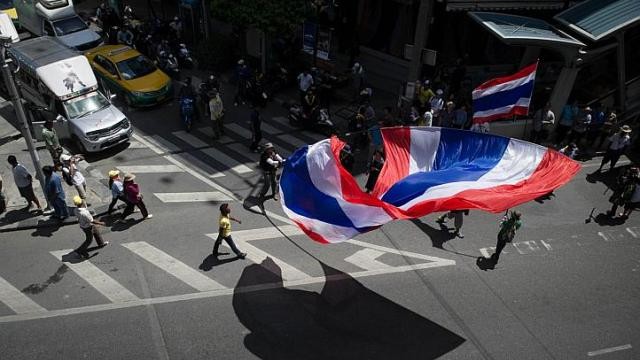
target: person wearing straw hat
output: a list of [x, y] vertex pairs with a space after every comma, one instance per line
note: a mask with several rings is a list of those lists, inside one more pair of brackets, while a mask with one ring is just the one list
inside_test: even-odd
[[108, 208], [107, 214], [111, 214], [118, 200], [123, 202], [128, 205], [124, 192], [124, 185], [120, 176], [120, 171], [115, 169], [108, 172], [109, 182], [109, 187], [111, 191], [112, 196], [112, 200]]
[[266, 143], [260, 159], [260, 166], [263, 171], [263, 178], [264, 184], [260, 194], [260, 199], [263, 200], [268, 190], [271, 186], [274, 201], [278, 201], [278, 186], [276, 176], [277, 170], [284, 162], [283, 158], [276, 152], [272, 143]]
[[134, 207], [138, 207], [143, 217], [143, 220], [150, 219], [154, 216], [148, 213], [145, 203], [143, 201], [143, 197], [140, 191], [139, 184], [135, 183], [135, 175], [130, 173], [124, 175], [123, 184], [125, 197], [127, 202], [127, 206], [123, 212], [120, 219], [116, 222], [123, 222], [125, 218], [134, 212]]
[[600, 172], [605, 165], [610, 161], [610, 166], [609, 170], [613, 170], [616, 164], [620, 157], [626, 150], [631, 143], [631, 139], [630, 134], [632, 130], [628, 125], [624, 125], [620, 127], [619, 131], [612, 135], [609, 139], [609, 144], [607, 150], [597, 171], [595, 172]]
[[73, 203], [76, 205], [75, 216], [77, 217], [79, 226], [85, 235], [85, 241], [74, 251], [81, 257], [85, 259], [89, 258], [88, 248], [94, 239], [95, 238], [99, 248], [106, 246], [109, 242], [104, 241], [96, 225], [105, 225], [105, 223], [94, 219], [89, 210], [87, 209], [85, 201], [80, 196], [76, 195], [73, 199]]

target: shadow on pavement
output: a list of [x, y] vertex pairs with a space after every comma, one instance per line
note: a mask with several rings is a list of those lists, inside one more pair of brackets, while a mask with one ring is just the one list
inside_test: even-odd
[[[618, 216], [619, 217], [611, 217], [604, 213], [600, 213], [594, 217], [595, 222], [599, 225], [602, 226], [616, 226], [621, 225], [625, 223], [626, 219], [623, 218]], [[620, 210], [622, 207], [621, 205]]]
[[[212, 254], [209, 254], [201, 263], [198, 268], [203, 271], [210, 271], [213, 267], [238, 260], [240, 258], [235, 257], [220, 259]], [[219, 255], [227, 255], [230, 253], [224, 253], [220, 252]]]
[[[348, 275], [323, 264], [324, 272], [328, 279], [321, 292], [288, 289], [283, 287], [280, 268], [268, 257], [261, 265], [254, 264], [245, 268], [234, 291], [233, 306], [236, 314], [243, 325], [251, 332], [244, 339], [245, 346], [258, 357], [268, 359], [434, 359], [453, 350], [464, 342], [464, 338], [368, 289]], [[258, 286], [265, 283], [274, 283], [279, 286], [269, 289], [247, 291], [246, 287]]]
[[45, 282], [41, 283], [37, 283], [31, 284], [21, 290], [21, 292], [31, 294], [37, 294], [41, 293], [47, 289], [49, 285], [51, 285], [61, 281], [64, 275], [69, 269], [69, 268], [66, 264], [62, 264], [56, 271], [53, 275], [50, 276]]
[[438, 230], [419, 219], [411, 219], [410, 221], [416, 225], [419, 229], [429, 237], [432, 243], [432, 246], [443, 250], [443, 244], [448, 241], [456, 237], [454, 233], [450, 232], [448, 227], [444, 225], [440, 225]]

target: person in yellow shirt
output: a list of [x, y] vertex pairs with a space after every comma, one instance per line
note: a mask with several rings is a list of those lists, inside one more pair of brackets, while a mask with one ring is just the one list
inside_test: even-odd
[[213, 255], [217, 257], [219, 255], [218, 250], [223, 239], [239, 259], [244, 259], [247, 254], [240, 251], [235, 244], [231, 236], [231, 220], [235, 221], [241, 225], [241, 221], [230, 216], [231, 210], [228, 203], [224, 203], [220, 205], [219, 229], [218, 236], [215, 242], [213, 249]]

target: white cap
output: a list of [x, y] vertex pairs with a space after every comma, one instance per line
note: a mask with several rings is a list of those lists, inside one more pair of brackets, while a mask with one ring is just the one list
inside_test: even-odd
[[437, 89], [436, 92], [437, 95], [441, 95], [443, 94], [443, 90], [441, 89]]
[[63, 154], [60, 156], [60, 160], [63, 161], [69, 161], [71, 158], [72, 157], [68, 154]]

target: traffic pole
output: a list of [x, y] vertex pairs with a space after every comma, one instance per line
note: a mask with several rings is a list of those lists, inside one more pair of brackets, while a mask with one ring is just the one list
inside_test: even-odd
[[4, 79], [6, 85], [18, 119], [21, 125], [21, 131], [26, 143], [34, 167], [43, 192], [44, 197], [47, 203], [47, 206], [45, 210], [50, 210], [50, 205], [45, 190], [45, 179], [39, 156], [35, 148], [22, 102], [14, 80], [13, 74], [6, 59], [6, 49], [11, 46], [12, 41], [11, 37], [4, 36], [0, 36], [0, 59], [2, 66], [2, 71]]

